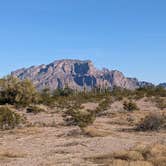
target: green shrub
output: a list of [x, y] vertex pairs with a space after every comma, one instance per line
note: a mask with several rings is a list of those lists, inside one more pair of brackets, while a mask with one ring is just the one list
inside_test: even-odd
[[37, 114], [41, 112], [44, 112], [45, 110], [37, 106], [29, 106], [27, 109], [27, 113], [30, 113]]
[[89, 110], [73, 110], [69, 113], [71, 117], [69, 118], [71, 119], [65, 119], [69, 122], [71, 123], [69, 124], [80, 126], [78, 127], [82, 128], [86, 127], [94, 122], [95, 118], [95, 113], [93, 111]]
[[54, 101], [53, 97], [51, 93], [51, 90], [48, 88], [44, 88], [40, 93], [40, 103], [48, 106], [53, 106], [55, 102], [55, 99]]
[[0, 107], [0, 129], [4, 130], [7, 129], [12, 129], [16, 127], [16, 126], [20, 124], [21, 120], [20, 114], [19, 116], [17, 113], [16, 113], [12, 111], [7, 107]]
[[67, 122], [67, 125], [75, 125], [80, 127], [81, 129], [88, 126], [89, 125], [93, 123], [96, 117], [95, 111], [89, 110], [85, 110], [78, 104], [73, 104], [72, 106], [68, 107], [68, 108], [65, 112], [63, 116], [65, 121]]
[[159, 130], [164, 125], [165, 121], [165, 119], [166, 117], [162, 115], [158, 114], [154, 113], [156, 114], [152, 113], [154, 114], [150, 114], [148, 115], [143, 119], [141, 121], [137, 126], [136, 129], [140, 131], [152, 131]]
[[68, 87], [63, 88], [65, 89], [56, 89], [53, 94], [54, 97], [63, 96], [69, 96], [74, 94], [74, 90], [73, 90]]
[[133, 95], [133, 91], [119, 87], [114, 87], [111, 93], [111, 94], [115, 99], [119, 101], [123, 100], [124, 96], [126, 98], [131, 98]]
[[137, 103], [135, 103], [131, 101], [127, 102], [126, 100], [123, 104], [124, 111], [125, 110], [129, 112], [136, 111], [134, 110], [139, 110], [139, 109], [136, 104]]
[[17, 78], [10, 76], [0, 80], [0, 103], [2, 104], [6, 104], [6, 103], [15, 105], [20, 106], [26, 106], [32, 103], [36, 103], [38, 100], [38, 94], [35, 88], [32, 83], [28, 80], [24, 80], [22, 81]]
[[96, 109], [96, 113], [99, 114], [107, 110], [112, 102], [111, 100], [112, 99], [108, 97], [106, 98], [105, 98], [101, 101]]
[[138, 96], [145, 96], [150, 97], [154, 96], [159, 97], [166, 97], [166, 89], [162, 88], [164, 87], [156, 86], [158, 87], [152, 86], [145, 86], [147, 87], [142, 87], [135, 90], [134, 93]]

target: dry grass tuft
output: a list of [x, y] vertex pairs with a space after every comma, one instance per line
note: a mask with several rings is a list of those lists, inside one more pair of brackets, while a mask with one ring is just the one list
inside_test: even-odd
[[155, 144], [153, 145], [138, 145], [130, 150], [122, 151], [111, 154], [100, 155], [98, 156], [94, 156], [88, 159], [90, 160], [97, 164], [101, 164], [115, 166], [166, 166], [166, 145], [159, 144]]
[[89, 126], [83, 129], [84, 134], [85, 134], [91, 137], [105, 137], [112, 134], [111, 132], [105, 130], [99, 129], [96, 128], [92, 126]]
[[34, 135], [42, 132], [42, 130], [40, 128], [36, 127], [27, 127], [25, 128], [17, 129], [12, 131], [12, 134], [16, 134], [27, 135]]
[[132, 161], [130, 162], [122, 160], [113, 160], [112, 165], [109, 166], [154, 166], [150, 163], [145, 161]]
[[14, 158], [22, 158], [26, 156], [27, 155], [21, 152], [8, 150], [7, 149], [3, 150], [1, 148], [0, 155], [0, 159]]
[[144, 160], [144, 159], [141, 153], [136, 151], [131, 151], [133, 150], [129, 151], [123, 151], [116, 153], [113, 154], [113, 158], [115, 159], [119, 159], [123, 160], [132, 161]]

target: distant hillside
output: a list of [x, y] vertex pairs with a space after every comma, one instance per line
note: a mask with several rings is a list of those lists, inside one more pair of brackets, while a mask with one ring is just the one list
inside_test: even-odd
[[158, 85], [160, 86], [166, 88], [166, 83], [162, 83], [160, 84]]
[[106, 88], [110, 88], [110, 89], [116, 86], [129, 89], [133, 89], [144, 86], [152, 85], [152, 84], [145, 82], [140, 82], [135, 78], [128, 78], [124, 76], [122, 72], [116, 70], [112, 70], [106, 69], [100, 70], [96, 69], [92, 62], [88, 60], [84, 61], [78, 60], [59, 60], [51, 63], [47, 65], [33, 66], [29, 68], [23, 68], [15, 71], [11, 73], [12, 75], [17, 77], [21, 79], [21, 80], [26, 79], [30, 79], [36, 86], [39, 90], [45, 88], [43, 87], [48, 87], [52, 90], [58, 88], [64, 88], [66, 85], [73, 89], [82, 90], [85, 88], [89, 90], [95, 87]]

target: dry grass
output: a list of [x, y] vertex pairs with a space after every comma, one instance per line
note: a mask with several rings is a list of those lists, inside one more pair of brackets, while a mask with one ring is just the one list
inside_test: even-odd
[[107, 130], [108, 131], [105, 130], [96, 128], [92, 126], [89, 126], [83, 129], [84, 134], [85, 134], [91, 137], [105, 137], [112, 134], [111, 132]]
[[40, 122], [34, 122], [33, 124], [29, 124], [28, 127], [34, 127], [38, 128], [47, 127], [58, 127], [58, 124], [54, 121], [56, 120], [53, 120], [49, 122], [44, 122], [38, 121]]
[[42, 132], [42, 130], [40, 128], [36, 127], [25, 127], [27, 128], [22, 128], [9, 131], [9, 134], [24, 135], [34, 135]]
[[[24, 165], [56, 165], [81, 165], [120, 166], [165, 166], [166, 160], [165, 138], [166, 138], [165, 130], [161, 130], [152, 132], [138, 132], [133, 130], [136, 124], [143, 118], [151, 112], [154, 112], [152, 106], [149, 109], [150, 103], [142, 102], [139, 103], [140, 107], [140, 111], [126, 112], [124, 110], [120, 111], [120, 108], [123, 107], [123, 102], [119, 102], [112, 105], [115, 107], [109, 109], [107, 116], [97, 117], [94, 124], [85, 128], [83, 133], [79, 127], [75, 126], [66, 126], [63, 120], [62, 113], [54, 113], [57, 108], [45, 108], [47, 112], [43, 112], [36, 115], [26, 113], [25, 110], [17, 111], [18, 113], [23, 114], [27, 117], [27, 125], [20, 128], [8, 131], [0, 131], [0, 165], [4, 166], [7, 165]], [[88, 103], [86, 106], [87, 108], [96, 106], [96, 104]], [[156, 113], [162, 113], [166, 110], [157, 110]], [[85, 155], [89, 158], [84, 159]]]
[[0, 154], [0, 159], [4, 159], [15, 158], [22, 158], [26, 156], [26, 154], [21, 152], [9, 150], [10, 149], [3, 149], [5, 150], [1, 149]]
[[142, 119], [147, 115], [148, 115], [148, 113], [144, 111], [136, 111], [132, 112], [129, 112], [131, 113], [125, 112], [118, 112], [110, 114], [110, 124], [122, 125], [123, 127], [123, 125], [134, 126]]
[[122, 151], [115, 153], [102, 155], [96, 156], [94, 156], [87, 159], [90, 160], [97, 164], [109, 165], [116, 166], [166, 166], [166, 145], [159, 144], [155, 144], [153, 145], [138, 145], [130, 150]]
[[150, 163], [145, 161], [132, 161], [130, 162], [122, 160], [113, 160], [111, 165], [109, 166], [154, 166]]

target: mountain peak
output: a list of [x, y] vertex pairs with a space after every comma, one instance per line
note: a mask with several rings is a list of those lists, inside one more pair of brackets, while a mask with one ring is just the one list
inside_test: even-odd
[[70, 88], [74, 89], [81, 90], [85, 87], [89, 90], [95, 87], [101, 87], [105, 88], [106, 85], [108, 89], [109, 88], [113, 88], [114, 86], [118, 86], [124, 88], [130, 89], [134, 89], [139, 87], [139, 83], [137, 79], [131, 78], [126, 78], [121, 71], [105, 69], [100, 70], [96, 69], [92, 62], [93, 61], [87, 60], [67, 59], [63, 59], [61, 60], [57, 60], [47, 65], [33, 66], [29, 68], [23, 68], [15, 71], [11, 73], [12, 75], [17, 77], [21, 79], [21, 80], [26, 79], [30, 79], [40, 91], [42, 89], [45, 87], [49, 87], [52, 90], [58, 88], [64, 88], [67, 84]]

